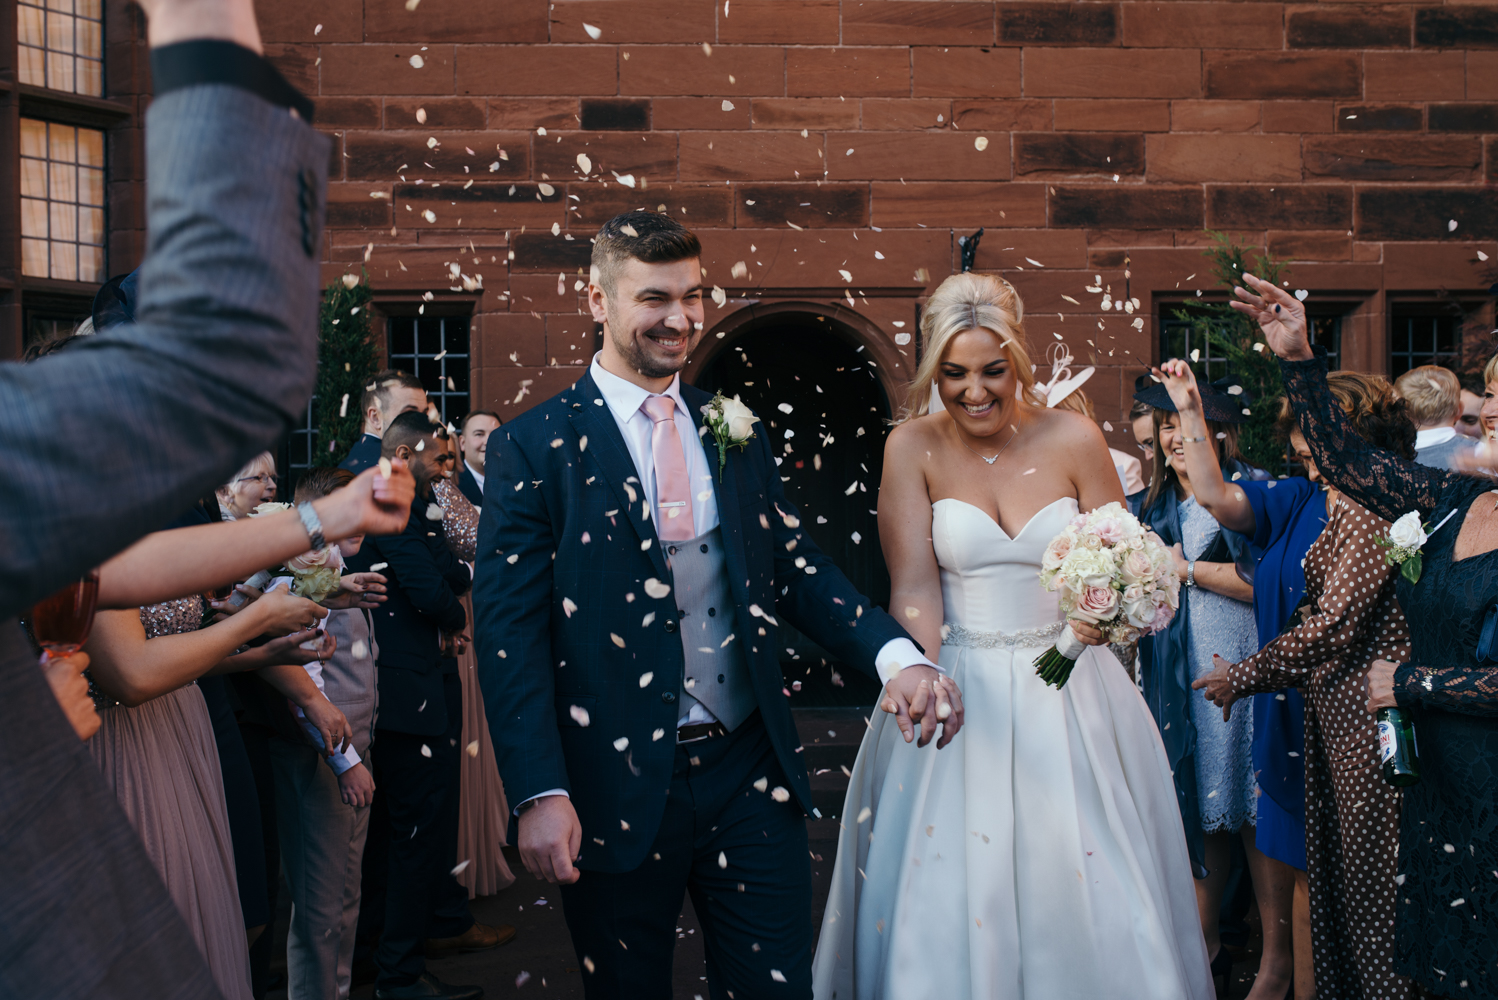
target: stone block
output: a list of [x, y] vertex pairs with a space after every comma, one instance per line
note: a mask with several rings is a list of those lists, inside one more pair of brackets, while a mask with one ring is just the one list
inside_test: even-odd
[[868, 226], [870, 194], [868, 184], [782, 183], [778, 184], [739, 184], [735, 190], [737, 221], [738, 226], [772, 228], [792, 223], [804, 229]]
[[[266, 43], [264, 47], [264, 56], [290, 83], [304, 94], [314, 96], [324, 93], [340, 93], [336, 90], [320, 89], [319, 84], [320, 57], [316, 46]], [[443, 78], [440, 71], [435, 79], [439, 87], [446, 86], [440, 83]], [[342, 47], [323, 47], [322, 52]], [[435, 92], [451, 92], [450, 88]], [[381, 93], [377, 90], [360, 92]], [[427, 92], [418, 90], [401, 92]]]
[[[518, 229], [524, 227], [547, 229], [554, 224], [567, 226], [566, 208], [561, 191], [554, 187], [552, 195], [545, 195], [534, 184], [476, 183], [465, 188], [466, 181], [433, 185], [396, 184], [393, 197], [396, 223], [425, 232], [434, 228], [476, 228], [496, 230]], [[428, 221], [423, 214], [430, 210], [437, 221]]]
[[1274, 258], [1286, 261], [1350, 261], [1352, 257], [1352, 234], [1347, 230], [1332, 232], [1297, 231], [1279, 231], [1271, 230], [1268, 234], [1267, 249]]
[[1262, 103], [1262, 130], [1267, 133], [1273, 132], [1292, 133], [1321, 133], [1334, 131], [1334, 104], [1329, 101], [1309, 101], [1275, 100]]
[[490, 98], [501, 97], [596, 95], [613, 95], [619, 92], [619, 52], [614, 46], [600, 45], [497, 46], [483, 45], [464, 45], [458, 50], [456, 74], [456, 93], [482, 95]]
[[[872, 185], [872, 224], [885, 229], [919, 227], [955, 227], [970, 231], [978, 227], [1035, 229], [1045, 226], [1046, 213], [1044, 184], [951, 182], [877, 182]], [[988, 239], [1008, 245], [1013, 238], [996, 234]]]
[[1286, 35], [1288, 47], [1317, 49], [1338, 48], [1409, 48], [1411, 43], [1411, 9], [1407, 7], [1350, 7], [1317, 5], [1313, 7], [1291, 8], [1286, 15]]
[[848, 0], [842, 7], [842, 44], [847, 45], [932, 45], [981, 46], [994, 44], [994, 9], [991, 3], [951, 2], [944, 0]]
[[[515, 312], [574, 315], [586, 306], [585, 293], [588, 268], [586, 264], [579, 265], [574, 261], [573, 266], [538, 269], [547, 273], [529, 273], [513, 272], [510, 277], [510, 311]], [[584, 282], [583, 289], [578, 288], [579, 279]], [[570, 249], [574, 244], [568, 243]]]
[[1340, 54], [1267, 53], [1247, 55], [1230, 52], [1216, 52], [1206, 56], [1206, 96], [1221, 99], [1301, 99], [1317, 97], [1362, 97], [1360, 60], [1357, 56]]
[[1212, 185], [1207, 190], [1207, 228], [1216, 230], [1243, 229], [1348, 230], [1352, 225], [1352, 187], [1336, 185], [1223, 186]]
[[[1357, 235], [1360, 240], [1427, 241], [1469, 241], [1477, 235], [1490, 235], [1498, 231], [1498, 202], [1488, 190], [1472, 189], [1398, 187], [1394, 188], [1360, 188], [1357, 197]], [[1454, 220], [1459, 224], [1455, 230], [1450, 229], [1449, 222]]]
[[749, 108], [751, 127], [765, 129], [808, 129], [812, 130], [851, 129], [859, 127], [860, 101], [833, 97], [829, 98], [755, 98]]
[[[783, 225], [775, 229], [708, 230], [700, 233], [704, 250], [702, 263], [708, 272], [708, 281], [731, 285], [731, 266], [741, 260], [751, 269], [748, 280], [756, 288], [821, 288], [830, 290], [837, 299], [848, 284], [837, 271], [844, 268], [852, 273], [851, 289], [900, 288], [918, 292], [924, 285], [915, 278], [916, 269], [925, 267], [933, 287], [950, 263], [952, 236], [946, 230], [886, 230], [881, 233], [840, 229], [828, 229], [798, 232]], [[721, 313], [709, 303], [707, 313], [710, 327]]]
[[1059, 130], [1076, 131], [1162, 132], [1172, 129], [1170, 102], [1159, 100], [1102, 100], [1055, 100], [1054, 105], [1054, 127]]
[[1271, 135], [1229, 134], [1153, 134], [1148, 137], [1148, 171], [1151, 181], [1244, 181], [1248, 182], [1297, 181], [1301, 179], [1300, 143], [1295, 137]]
[[998, 37], [1002, 44], [1061, 46], [1071, 45], [1102, 46], [1115, 44], [1118, 40], [1118, 6], [1106, 3], [1003, 3], [998, 6]]
[[1028, 230], [1006, 230], [988, 234], [980, 241], [975, 263], [975, 270], [1005, 270], [1021, 267], [1031, 267], [1026, 258], [1038, 261], [1045, 267], [1061, 269], [1084, 268], [1088, 265], [1086, 236], [1081, 230], [1061, 230], [1032, 229]]
[[914, 77], [911, 93], [916, 97], [981, 98], [1018, 97], [1021, 93], [1021, 55], [1018, 49], [1004, 48], [945, 47], [917, 47], [912, 50], [913, 73]]
[[427, 9], [414, 14], [398, 0], [368, 0], [364, 12], [364, 38], [366, 42], [408, 42], [414, 38], [423, 43], [438, 42], [520, 44], [545, 43], [548, 39], [548, 0], [505, 0], [501, 3], [471, 4], [429, 4]]
[[809, 45], [838, 44], [840, 32], [839, 0], [738, 0], [731, 7], [730, 15], [718, 18], [718, 41], [722, 43], [749, 44], [790, 44]]
[[1283, 44], [1282, 8], [1276, 3], [1218, 3], [1169, 2], [1165, 3], [1126, 3], [1122, 5], [1122, 39], [1125, 46], [1133, 48], [1164, 48], [1279, 49]]
[[1415, 14], [1415, 36], [1417, 45], [1445, 49], [1498, 49], [1498, 6], [1460, 6], [1430, 7], [1417, 10]]
[[690, 96], [723, 97], [778, 96], [785, 93], [785, 54], [781, 48], [749, 46], [713, 46], [709, 56], [701, 46], [647, 46], [624, 47], [619, 65], [618, 85], [620, 94], [651, 96]]
[[509, 422], [531, 408], [549, 399], [572, 385], [586, 373], [586, 366], [549, 366], [523, 369], [487, 368], [479, 369], [472, 378], [476, 398], [484, 403], [484, 408], [497, 411], [505, 422]]
[[[591, 40], [614, 44], [662, 44], [677, 43], [698, 44], [716, 41], [714, 0], [579, 0], [554, 0], [549, 4], [550, 42], [586, 44]], [[601, 33], [595, 36], [586, 30], [585, 23]]]
[[[799, 47], [786, 50], [783, 93], [791, 97], [862, 96], [907, 97], [911, 92], [910, 50], [906, 48], [829, 48]], [[778, 89], [760, 91], [767, 95], [783, 92]]]
[[1467, 56], [1465, 97], [1470, 100], [1498, 100], [1498, 52], [1478, 51], [1468, 51]]
[[[350, 180], [396, 181], [403, 173], [408, 179], [451, 180], [483, 179], [488, 181], [525, 179], [530, 176], [530, 137], [523, 133], [507, 132], [449, 132], [438, 130], [411, 131], [349, 132], [345, 146], [347, 174]], [[439, 141], [435, 149], [426, 145], [433, 137]], [[499, 149], [505, 150], [507, 159], [499, 159]], [[488, 170], [492, 163], [500, 164], [495, 171]]]
[[309, 44], [364, 41], [364, 13], [362, 0], [328, 0], [322, 3], [310, 4], [296, 0], [262, 0], [255, 8], [263, 43], [296, 43]]
[[718, 181], [731, 180], [784, 180], [813, 179], [823, 176], [823, 142], [820, 134], [804, 138], [798, 132], [717, 132], [704, 131], [680, 133], [680, 179], [685, 180]]
[[1338, 108], [1336, 114], [1336, 131], [1341, 132], [1401, 131], [1421, 131], [1424, 123], [1424, 116], [1421, 107], [1404, 105], [1375, 106], [1361, 105], [1345, 105]]
[[[475, 98], [391, 98], [384, 102], [384, 128], [391, 129], [481, 129], [486, 128], [488, 113], [485, 101]], [[424, 111], [424, 121], [418, 121], [417, 111]]]
[[513, 271], [528, 271], [567, 274], [569, 278], [580, 270], [586, 276], [591, 260], [591, 232], [586, 237], [569, 233], [554, 235], [548, 232], [526, 232], [512, 235], [511, 244], [515, 257], [512, 265]]
[[1025, 49], [1023, 73], [1025, 94], [1032, 97], [1178, 98], [1201, 96], [1201, 53], [1193, 49], [1148, 50], [1099, 48], [1095, 49], [1043, 48]]
[[[490, 312], [475, 315], [471, 321], [470, 336], [476, 342], [477, 352], [487, 363], [481, 370], [491, 370], [544, 364], [546, 356], [545, 319], [522, 312]], [[475, 378], [476, 383], [483, 381]]]
[[1261, 120], [1261, 104], [1256, 101], [1173, 101], [1170, 106], [1170, 130], [1177, 132], [1245, 132], [1257, 129]]
[[1119, 227], [1133, 229], [1200, 229], [1203, 221], [1203, 193], [1201, 187], [1179, 187], [1123, 185], [1093, 186], [1058, 186], [1051, 189], [1050, 202], [1051, 225], [1060, 228], [1088, 228]]
[[751, 107], [749, 99], [730, 101], [727, 110], [721, 98], [667, 97], [654, 100], [653, 127], [660, 130], [747, 129], [752, 128]]
[[578, 97], [531, 97], [527, 98], [492, 98], [488, 100], [488, 127], [492, 129], [518, 129], [524, 131], [533, 131], [540, 126], [550, 129], [574, 129], [579, 127], [580, 112]]
[[1305, 169], [1308, 176], [1341, 178], [1364, 181], [1474, 181], [1482, 162], [1482, 149], [1477, 138], [1431, 137], [1317, 136], [1304, 140]]
[[547, 357], [548, 364], [555, 365], [584, 367], [590, 364], [593, 355], [601, 346], [602, 327], [593, 318], [585, 299], [581, 313], [550, 313], [545, 316]]
[[1045, 133], [1016, 133], [1013, 137], [1014, 170], [1017, 175], [1041, 173], [1064, 175], [1092, 174], [1111, 175], [1142, 174], [1145, 168], [1145, 144], [1143, 135], [1131, 134], [1049, 132]]
[[675, 134], [656, 132], [564, 132], [542, 137], [537, 135], [534, 148], [534, 172], [549, 177], [554, 184], [580, 176], [579, 153], [589, 157], [591, 173], [606, 179], [612, 174], [633, 174], [638, 179], [675, 180], [677, 164], [677, 143]]
[[[330, 183], [327, 190], [327, 226], [332, 227], [377, 227], [388, 229], [392, 223], [392, 204], [389, 186], [363, 183]], [[370, 197], [379, 193], [382, 197]]]
[[1434, 104], [1429, 106], [1429, 127], [1431, 132], [1457, 132], [1498, 133], [1498, 104], [1463, 103], [1459, 104]]
[[653, 183], [646, 189], [633, 189], [617, 184], [600, 185], [574, 183], [568, 186], [568, 195], [577, 194], [580, 200], [570, 203], [575, 207], [576, 225], [580, 223], [595, 227], [624, 212], [638, 210], [664, 211], [689, 227], [706, 226], [731, 226], [734, 218], [733, 193], [730, 187], [721, 183], [709, 184]]
[[581, 129], [594, 131], [611, 130], [626, 130], [635, 131], [651, 129], [651, 101], [647, 98], [621, 98], [589, 97], [580, 100], [579, 120]]
[[[1052, 102], [1047, 100], [957, 100], [952, 103], [952, 121], [958, 129], [971, 132], [1047, 131], [1052, 127]], [[864, 128], [870, 128], [866, 120]]]
[[382, 119], [382, 103], [379, 98], [367, 97], [319, 97], [314, 101], [315, 107], [314, 120], [319, 127], [344, 128], [380, 128]]
[[1464, 98], [1465, 53], [1461, 51], [1445, 52], [1369, 52], [1364, 55], [1364, 99], [1372, 101], [1409, 101], [1460, 100]]
[[952, 132], [860, 132], [856, 133], [829, 133], [827, 139], [828, 177], [835, 180], [1007, 180], [1010, 176], [1009, 141], [1004, 134], [984, 135], [989, 141], [984, 151], [976, 149], [974, 134]]

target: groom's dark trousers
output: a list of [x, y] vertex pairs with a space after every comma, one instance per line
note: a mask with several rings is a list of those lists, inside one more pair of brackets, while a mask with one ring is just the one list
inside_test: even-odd
[[[874, 673], [874, 659], [886, 642], [907, 635], [892, 618], [872, 605], [817, 548], [785, 495], [766, 429], [720, 464], [713, 436], [702, 439], [712, 479], [691, 488], [711, 491], [718, 512], [722, 582], [728, 595], [705, 612], [733, 632], [715, 650], [736, 641], [756, 710], [728, 734], [684, 744], [675, 742], [686, 690], [684, 634], [701, 634], [691, 599], [679, 604], [671, 562], [693, 565], [681, 542], [660, 542], [638, 485], [654, 470], [636, 470], [616, 420], [589, 374], [572, 387], [494, 432], [490, 438], [474, 588], [476, 658], [498, 763], [512, 806], [556, 789], [568, 793], [582, 826], [579, 882], [561, 889], [589, 1000], [669, 1000], [672, 956], [683, 898], [690, 891], [703, 928], [712, 998], [810, 998], [811, 896], [805, 816], [812, 811], [811, 790], [779, 667], [777, 625], [783, 617], [842, 661]], [[709, 394], [683, 385], [683, 403], [698, 424]]]

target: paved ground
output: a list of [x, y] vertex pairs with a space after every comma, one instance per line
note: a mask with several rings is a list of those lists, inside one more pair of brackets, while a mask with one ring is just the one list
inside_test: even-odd
[[[516, 883], [499, 894], [473, 901], [474, 917], [487, 924], [513, 923], [519, 932], [512, 944], [492, 952], [433, 961], [430, 968], [446, 982], [482, 984], [487, 998], [551, 998], [555, 1000], [583, 1000], [580, 969], [567, 932], [559, 900], [552, 887], [525, 874], [510, 849], [511, 867], [520, 875]], [[835, 858], [837, 821], [847, 780], [842, 767], [851, 767], [865, 727], [862, 710], [852, 709], [798, 710], [797, 719], [812, 776], [814, 795], [825, 819], [808, 822], [814, 875], [813, 926], [819, 928]], [[700, 932], [688, 900], [680, 919], [674, 978], [676, 1000], [708, 1000]], [[1258, 953], [1257, 913], [1250, 912], [1249, 921], [1253, 934], [1235, 970], [1226, 1000], [1242, 1000], [1251, 986]], [[356, 1000], [372, 998], [372, 986], [354, 991]], [[285, 989], [269, 993], [270, 1000], [285, 1000]], [[279, 933], [284, 941], [286, 914], [281, 915]], [[284, 946], [278, 950], [284, 964]]]

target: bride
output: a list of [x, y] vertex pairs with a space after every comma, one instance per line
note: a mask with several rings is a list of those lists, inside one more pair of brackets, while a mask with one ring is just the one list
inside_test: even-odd
[[[1125, 670], [1106, 649], [1088, 648], [1059, 692], [1039, 680], [1031, 663], [1061, 632], [1057, 600], [1037, 579], [1044, 548], [1077, 512], [1124, 498], [1099, 428], [1080, 414], [1045, 408], [1036, 392], [1022, 326], [1023, 306], [1012, 285], [993, 277], [967, 273], [948, 277], [931, 298], [921, 322], [925, 353], [911, 391], [909, 416], [888, 438], [879, 506], [880, 537], [892, 578], [891, 610], [961, 688], [967, 722], [944, 751], [905, 741], [890, 715], [876, 712], [850, 779], [835, 870], [813, 967], [816, 1000], [1093, 999], [1101, 996], [1179, 1000], [1213, 997], [1184, 834], [1166, 756], [1152, 716]], [[1091, 648], [1102, 643], [1099, 631], [1077, 622], [1069, 627]]]

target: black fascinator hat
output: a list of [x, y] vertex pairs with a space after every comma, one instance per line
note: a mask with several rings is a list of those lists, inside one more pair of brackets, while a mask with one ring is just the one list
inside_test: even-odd
[[114, 326], [134, 323], [137, 294], [137, 282], [138, 270], [109, 279], [97, 292], [92, 305], [92, 314], [94, 333], [101, 333]]
[[[1204, 418], [1210, 422], [1235, 424], [1245, 422], [1248, 418], [1246, 411], [1252, 406], [1252, 398], [1242, 387], [1239, 378], [1231, 373], [1210, 383], [1198, 382], [1198, 390], [1202, 400]], [[1134, 399], [1153, 408], [1175, 413], [1177, 409], [1164, 384], [1156, 381], [1150, 374], [1143, 374], [1136, 378]]]

